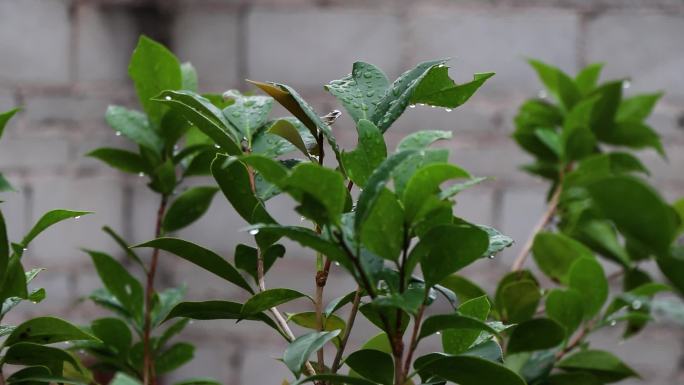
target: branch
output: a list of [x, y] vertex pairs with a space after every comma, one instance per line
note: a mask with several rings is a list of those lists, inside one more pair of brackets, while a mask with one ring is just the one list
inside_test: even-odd
[[409, 349], [404, 365], [403, 380], [404, 378], [404, 382], [408, 376], [408, 374], [413, 356], [418, 345], [418, 335], [420, 328], [426, 305], [422, 304], [414, 320], [414, 325], [410, 342]]
[[546, 227], [556, 213], [562, 190], [562, 177], [559, 181], [557, 186], [553, 193], [546, 210], [538, 222], [533, 229], [533, 230], [514, 262], [510, 271], [517, 271], [521, 270], [532, 248], [535, 237], [540, 232]]
[[[144, 357], [143, 358], [144, 363], [143, 368], [143, 383], [146, 385], [156, 385], [156, 377], [154, 361], [151, 343], [150, 339], [152, 326], [151, 323], [151, 317], [154, 294], [154, 282], [157, 268], [159, 252], [159, 248], [154, 248], [152, 254], [151, 262], [147, 274], [143, 336]], [[168, 195], [162, 195], [157, 214], [155, 233], [155, 238], [160, 237], [162, 232], [162, 222], [167, 205]]]
[[352, 308], [348, 318], [344, 332], [338, 349], [331, 368], [332, 369], [332, 373], [336, 373], [341, 365], [341, 359], [343, 355], [345, 349], [357, 314], [362, 294], [362, 287], [358, 287], [354, 298], [352, 304]]

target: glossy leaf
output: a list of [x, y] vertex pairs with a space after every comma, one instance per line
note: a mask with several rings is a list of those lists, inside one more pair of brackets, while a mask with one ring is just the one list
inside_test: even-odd
[[311, 354], [322, 348], [328, 342], [334, 338], [339, 334], [339, 330], [327, 332], [315, 332], [303, 335], [299, 337], [289, 344], [283, 355], [283, 361], [292, 372], [293, 372], [297, 378], [301, 374], [302, 367]]
[[448, 356], [435, 360], [427, 365], [422, 369], [447, 380], [462, 385], [477, 385], [486, 384], [509, 385], [526, 385], [525, 381], [518, 375], [514, 372], [499, 364], [482, 358], [470, 356]]
[[[447, 329], [442, 332], [442, 345], [445, 352], [451, 354], [459, 354], [468, 350], [478, 338], [481, 334], [481, 330], [477, 329]], [[483, 322], [487, 319], [491, 307], [486, 295], [484, 295], [463, 302], [458, 309], [458, 313], [464, 316], [474, 318]]]
[[101, 318], [91, 322], [91, 329], [94, 335], [102, 341], [105, 346], [112, 348], [118, 353], [120, 357], [125, 358], [127, 355], [132, 343], [132, 335], [130, 330], [126, 323], [117, 318]]
[[388, 354], [374, 349], [362, 349], [350, 354], [345, 360], [345, 364], [362, 377], [384, 385], [391, 385], [393, 381], [394, 371], [394, 365], [392, 357]]
[[362, 226], [361, 239], [362, 243], [371, 251], [381, 257], [388, 260], [396, 261], [404, 245], [404, 216], [403, 208], [393, 193], [387, 189], [383, 189], [379, 195], [375, 204]]
[[273, 98], [262, 96], [244, 96], [234, 90], [224, 93], [224, 99], [235, 101], [223, 110], [224, 115], [234, 128], [235, 126], [241, 134], [247, 139], [248, 143], [251, 143], [253, 137], [260, 128], [266, 124], [268, 117], [273, 105]]
[[244, 315], [251, 315], [259, 313], [281, 304], [289, 302], [293, 300], [305, 297], [310, 299], [308, 296], [295, 290], [282, 288], [277, 288], [275, 289], [271, 289], [258, 293], [249, 299], [243, 306], [241, 312]]
[[552, 279], [567, 285], [569, 271], [574, 261], [580, 258], [594, 258], [593, 253], [581, 243], [560, 233], [540, 232], [535, 236], [532, 251], [536, 263], [540, 270]]
[[374, 115], [377, 104], [380, 102], [389, 86], [389, 81], [383, 72], [378, 68], [371, 64], [362, 62], [355, 62], [352, 69], [352, 73], [345, 77], [339, 80], [334, 80], [323, 87], [339, 100], [342, 104], [354, 121], [358, 122], [362, 119], [368, 119]]
[[582, 94], [585, 95], [593, 90], [596, 86], [598, 82], [602, 68], [603, 68], [603, 63], [594, 63], [588, 65], [580, 71], [575, 78], [575, 83]]
[[64, 220], [72, 218], [78, 218], [84, 215], [90, 214], [92, 212], [84, 211], [76, 211], [59, 209], [57, 210], [53, 210], [46, 213], [37, 221], [31, 229], [24, 237], [21, 242], [22, 247], [26, 248], [33, 239], [45, 230], [51, 226]]
[[212, 251], [190, 242], [177, 238], [163, 237], [143, 243], [132, 247], [147, 247], [160, 249], [174, 254], [242, 288], [250, 293], [254, 293], [251, 287], [234, 267], [226, 260]]
[[473, 80], [469, 82], [461, 84], [457, 84], [448, 76], [448, 67], [444, 66], [437, 66], [431, 68], [420, 82], [413, 93], [410, 103], [415, 104], [424, 104], [452, 109], [464, 104], [488, 79], [494, 76], [494, 72], [480, 73], [473, 74]]
[[509, 354], [539, 350], [549, 349], [560, 345], [566, 337], [565, 329], [558, 323], [551, 319], [545, 318], [537, 318], [520, 323], [513, 329], [508, 342], [507, 351]]
[[378, 128], [372, 123], [366, 119], [362, 119], [357, 122], [358, 141], [356, 149], [352, 151], [342, 153], [342, 160], [346, 173], [351, 180], [361, 188], [365, 187], [369, 177], [376, 168], [387, 157], [387, 151], [384, 139]]
[[547, 316], [564, 326], [568, 336], [575, 332], [584, 318], [584, 300], [581, 294], [575, 289], [555, 289], [550, 291], [546, 299], [546, 305], [545, 309]]
[[183, 82], [180, 62], [171, 52], [162, 45], [142, 35], [139, 40], [137, 46], [133, 52], [128, 69], [128, 73], [134, 83], [139, 100], [153, 125], [159, 126], [164, 111], [164, 107], [150, 100], [164, 90], [175, 90], [181, 88]]
[[425, 130], [412, 133], [403, 138], [399, 143], [397, 147], [397, 152], [408, 150], [420, 150], [426, 148], [433, 143], [440, 140], [447, 140], [452, 138], [452, 133], [449, 131]]
[[323, 381], [333, 384], [346, 385], [378, 385], [374, 382], [362, 378], [344, 375], [336, 374], [317, 374], [312, 376], [307, 377], [293, 383], [292, 385], [298, 385], [310, 382], [314, 382]]
[[2, 112], [0, 114], [0, 138], [3, 134], [5, 128], [7, 124], [18, 111], [19, 113], [20, 109], [19, 108], [15, 108], [8, 111]]
[[568, 283], [570, 288], [574, 289], [582, 296], [584, 307], [584, 313], [586, 318], [590, 318], [599, 312], [608, 297], [609, 291], [608, 283], [603, 269], [599, 263], [594, 259], [586, 258], [580, 258], [571, 265]]
[[445, 164], [435, 163], [420, 168], [409, 180], [404, 191], [402, 199], [405, 207], [405, 212], [406, 220], [409, 224], [427, 214], [439, 204], [440, 199], [433, 195], [439, 191], [439, 186], [447, 180], [465, 178], [469, 178], [470, 174], [461, 168], [450, 164]]
[[173, 345], [166, 350], [159, 353], [158, 354], [155, 360], [156, 373], [160, 374], [167, 373], [176, 369], [193, 359], [195, 347], [189, 344], [180, 342]]
[[52, 317], [38, 317], [25, 322], [16, 327], [4, 342], [5, 346], [10, 346], [16, 343], [23, 342], [28, 342], [42, 344], [51, 344], [65, 341], [88, 340], [97, 340], [97, 338], [87, 333], [73, 325], [61, 319]]
[[[310, 218], [315, 220], [319, 219], [335, 223], [339, 222], [339, 218], [344, 210], [347, 194], [347, 190], [344, 183], [344, 177], [340, 173], [313, 163], [301, 163], [293, 168], [289, 176], [282, 180], [282, 188], [302, 204], [298, 209], [300, 213]], [[312, 206], [309, 200], [312, 198], [319, 204]], [[326, 213], [323, 213], [320, 207], [324, 209]]]
[[557, 68], [541, 62], [537, 60], [530, 59], [528, 62], [534, 69], [543, 83], [547, 88], [550, 94], [554, 95], [568, 110], [571, 109], [580, 97], [580, 92], [572, 78]]
[[141, 173], [149, 173], [148, 165], [142, 157], [136, 153], [129, 151], [120, 149], [103, 147], [92, 151], [85, 155], [91, 157], [101, 160], [110, 166], [122, 171], [136, 174]]
[[584, 350], [566, 357], [557, 364], [559, 368], [572, 372], [579, 371], [591, 373], [603, 382], [614, 382], [631, 377], [639, 377], [636, 372], [611, 353], [599, 350]]
[[120, 263], [110, 256], [104, 253], [86, 250], [92, 259], [98, 274], [108, 292], [115, 297], [118, 301], [138, 323], [142, 321], [142, 315], [144, 299], [142, 286]]
[[528, 280], [521, 280], [503, 286], [499, 299], [505, 316], [505, 320], [511, 323], [518, 323], [531, 318], [536, 311], [539, 302], [541, 298], [540, 290], [537, 284]]
[[173, 201], [165, 215], [162, 224], [165, 231], [170, 232], [176, 231], [191, 224], [202, 216], [208, 210], [214, 196], [219, 189], [212, 186], [199, 186], [192, 187], [181, 194]]
[[657, 102], [664, 95], [661, 93], [654, 93], [652, 94], [644, 94], [636, 95], [632, 97], [626, 98], [621, 102], [616, 115], [616, 121], [642, 121], [649, 117]]
[[150, 150], [156, 153], [160, 151], [163, 145], [162, 140], [154, 129], [150, 125], [148, 118], [145, 114], [119, 106], [109, 106], [105, 115], [105, 119], [109, 126], [113, 128], [117, 132], [122, 134], [137, 144]]
[[268, 133], [279, 136], [286, 140], [300, 151], [305, 155], [309, 156], [309, 150], [301, 135], [301, 134], [295, 125], [289, 121], [285, 119], [279, 119], [273, 124], [268, 128]]
[[199, 320], [233, 319], [238, 320], [242, 319], [262, 321], [277, 331], [278, 329], [277, 325], [266, 314], [259, 312], [249, 315], [242, 313], [242, 304], [228, 301], [216, 301], [190, 302], [183, 302], [175, 306], [165, 319], [168, 320], [174, 318], [182, 317]]
[[51, 373], [56, 376], [62, 376], [64, 363], [68, 363], [78, 370], [80, 370], [80, 366], [74, 357], [66, 351], [57, 348], [26, 342], [20, 342], [10, 346], [7, 350], [3, 359], [3, 363], [10, 364], [32, 366], [44, 366], [50, 369]]
[[457, 314], [444, 314], [442, 315], [436, 315], [426, 318], [423, 322], [419, 335], [419, 339], [423, 338], [444, 330], [458, 329], [473, 330], [489, 332], [494, 335], [499, 334], [496, 330], [492, 328], [479, 318]]

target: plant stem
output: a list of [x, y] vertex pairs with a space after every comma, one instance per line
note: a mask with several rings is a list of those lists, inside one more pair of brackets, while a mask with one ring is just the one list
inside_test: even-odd
[[331, 370], [335, 374], [341, 365], [341, 360], [351, 332], [359, 307], [363, 289], [359, 286], [356, 291], [352, 304], [352, 306], [346, 325], [341, 341], [332, 365]]
[[562, 190], [562, 177], [558, 183], [549, 202], [546, 210], [534, 228], [520, 252], [516, 258], [512, 266], [511, 271], [520, 271], [522, 268], [527, 258], [531, 251], [536, 235], [544, 229], [555, 215]]
[[408, 376], [408, 374], [413, 356], [418, 345], [418, 335], [425, 309], [425, 305], [422, 304], [414, 320], [412, 335], [410, 341], [408, 353], [404, 365], [403, 377], [404, 381]]
[[[144, 320], [143, 335], [144, 358], [143, 373], [143, 381], [144, 385], [156, 385], [157, 382], [155, 370], [155, 365], [150, 337], [152, 328], [151, 321], [151, 317], [154, 295], [154, 282], [157, 268], [159, 252], [159, 248], [154, 248], [152, 254], [151, 262], [147, 274]], [[155, 238], [160, 237], [162, 232], [162, 222], [166, 208], [168, 199], [168, 195], [162, 195], [159, 207], [157, 213], [155, 232]]]

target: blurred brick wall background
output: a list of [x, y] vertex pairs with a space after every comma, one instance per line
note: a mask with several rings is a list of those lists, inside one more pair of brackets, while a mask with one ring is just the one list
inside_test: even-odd
[[[605, 76], [613, 78], [632, 76], [630, 92], [661, 90], [667, 91], [651, 122], [664, 137], [669, 163], [646, 151], [643, 156], [659, 185], [670, 200], [684, 193], [684, 0], [377, 0], [371, 1], [351, 0], [165, 0], [0, 0], [0, 111], [21, 105], [24, 109], [9, 126], [0, 145], [0, 167], [21, 192], [5, 194], [3, 208], [15, 240], [45, 211], [53, 208], [90, 209], [97, 213], [56, 227], [37, 240], [27, 253], [29, 264], [49, 268], [35, 283], [48, 288], [48, 298], [39, 306], [24, 305], [9, 321], [42, 314], [58, 314], [80, 322], [104, 313], [77, 299], [100, 285], [81, 247], [103, 249], [122, 256], [99, 228], [108, 223], [133, 242], [151, 239], [157, 202], [141, 178], [126, 176], [82, 155], [100, 145], [119, 146], [124, 144], [103, 122], [105, 107], [113, 103], [138, 107], [126, 72], [128, 59], [140, 32], [166, 43], [183, 61], [192, 61], [199, 71], [201, 91], [248, 90], [242, 79], [277, 80], [298, 88], [323, 114], [336, 107], [334, 100], [322, 90], [322, 84], [350, 73], [352, 61], [363, 60], [381, 66], [391, 79], [420, 60], [453, 56], [451, 74], [458, 81], [467, 80], [473, 72], [494, 70], [498, 73], [468, 104], [453, 112], [423, 108], [409, 109], [389, 133], [391, 146], [414, 129], [453, 129], [455, 139], [449, 143], [454, 160], [475, 174], [495, 176], [495, 180], [463, 194], [456, 213], [477, 222], [494, 224], [519, 242], [496, 259], [479, 262], [467, 272], [490, 289], [508, 266], [542, 211], [545, 185], [516, 169], [528, 159], [511, 140], [512, 120], [518, 105], [541, 88], [523, 59], [527, 56], [539, 58], [571, 72], [593, 61], [606, 61]], [[193, 376], [213, 376], [228, 384], [279, 384], [287, 372], [283, 364], [269, 358], [281, 355], [284, 343], [264, 327], [246, 323], [210, 322], [192, 324], [185, 336], [197, 343], [196, 359], [167, 381]], [[669, 385], [684, 382], [684, 330], [665, 322], [618, 346], [619, 331], [607, 331], [595, 339], [598, 346], [610, 346], [641, 372], [648, 384]], [[228, 255], [244, 236], [236, 231], [244, 224], [218, 195], [209, 214], [179, 235]], [[170, 257], [164, 258], [159, 287], [187, 282], [190, 299], [224, 298], [241, 294], [196, 268]], [[313, 290], [312, 255], [294, 247], [267, 282], [271, 288], [287, 284], [306, 291]], [[330, 299], [354, 288], [350, 280], [334, 272], [325, 296]], [[357, 138], [347, 118], [335, 126], [343, 144], [352, 146]], [[293, 221], [290, 201], [280, 200], [272, 203], [283, 219]], [[360, 322], [355, 344], [375, 332], [366, 323]]]

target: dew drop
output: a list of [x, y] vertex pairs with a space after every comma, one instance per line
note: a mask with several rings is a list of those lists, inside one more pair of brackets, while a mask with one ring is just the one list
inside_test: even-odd
[[115, 134], [116, 136], [120, 136], [123, 134], [119, 131], [116, 131]]
[[538, 96], [539, 98], [544, 99], [547, 97], [547, 91], [542, 89], [538, 92]]
[[145, 175], [145, 173], [143, 172], [139, 172], [138, 175], [140, 177], [144, 177]]
[[221, 147], [217, 144], [215, 144], [214, 147], [218, 149], [219, 148]]
[[259, 233], [259, 229], [252, 229], [251, 231], [250, 229], [248, 233], [251, 235], [257, 235]]
[[610, 323], [610, 326], [614, 326], [618, 323], [617, 322], [616, 320], [612, 320]]
[[303, 216], [300, 217], [300, 222], [303, 222], [307, 219]]
[[622, 88], [625, 89], [629, 89], [631, 86], [631, 81], [627, 80], [624, 80], [622, 83]]
[[409, 108], [414, 108], [417, 106], [415, 104], [411, 104], [410, 106], [409, 104]]
[[494, 259], [495, 257], [495, 255], [490, 255], [486, 258], [490, 259]]
[[641, 301], [637, 300], [634, 300], [631, 305], [634, 310], [639, 310], [642, 306], [642, 305]]
[[340, 266], [340, 263], [338, 262], [334, 262], [335, 266]]
[[447, 112], [451, 112], [453, 110], [450, 108], [445, 108], [446, 113]]
[[441, 332], [439, 331], [436, 332], [437, 335], [441, 335]]
[[80, 214], [79, 216], [75, 216], [74, 219], [77, 220], [81, 218]]
[[172, 100], [171, 96], [166, 96], [165, 99], [166, 100], [168, 101]]
[[25, 252], [28, 250], [25, 246], [22, 250]]

